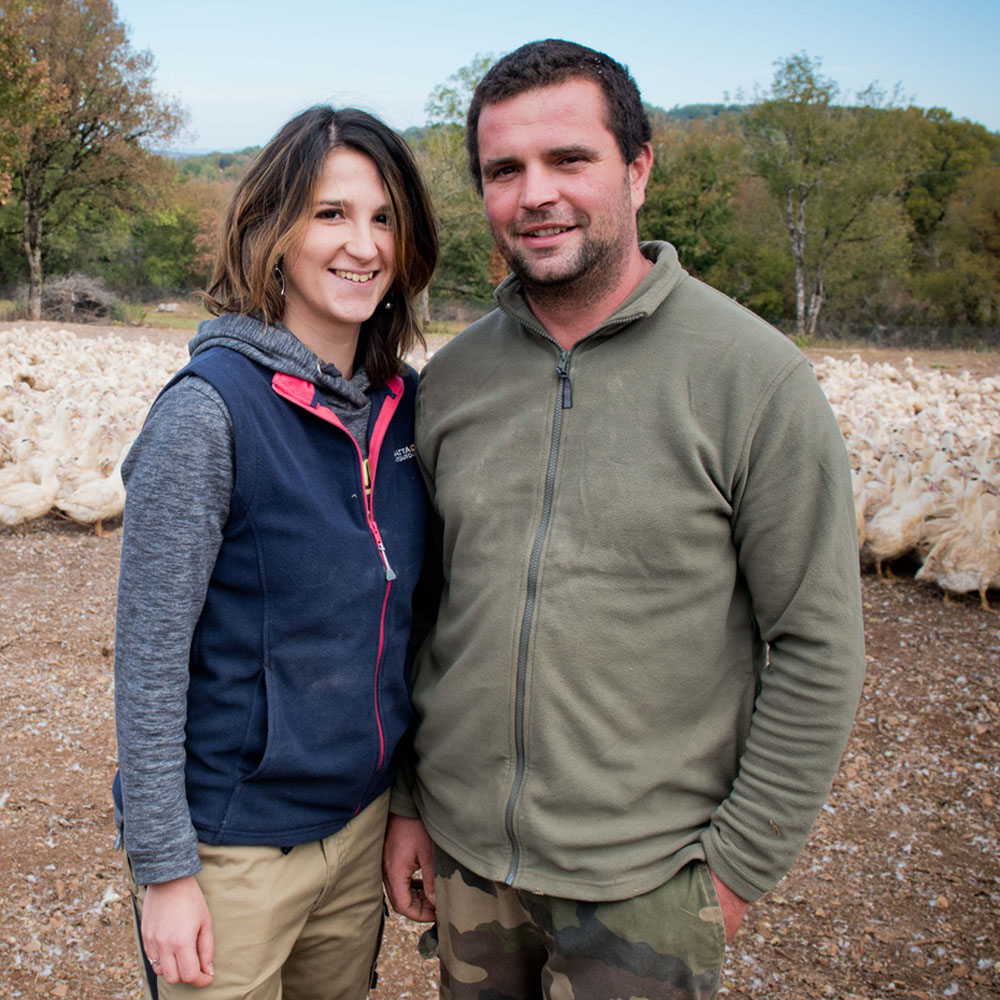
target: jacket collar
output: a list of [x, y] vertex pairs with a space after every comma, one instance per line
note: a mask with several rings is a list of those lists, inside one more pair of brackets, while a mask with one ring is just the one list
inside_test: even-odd
[[[606, 319], [587, 335], [587, 339], [598, 334], [613, 334], [632, 321], [653, 314], [666, 299], [687, 277], [687, 273], [681, 266], [675, 249], [671, 244], [661, 241], [652, 241], [639, 244], [642, 252], [654, 265], [627, 299]], [[532, 330], [544, 333], [542, 326], [531, 310], [519, 278], [511, 274], [495, 290], [494, 297], [500, 309]]]

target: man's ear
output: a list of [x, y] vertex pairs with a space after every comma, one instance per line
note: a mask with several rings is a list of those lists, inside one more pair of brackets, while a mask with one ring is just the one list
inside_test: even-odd
[[650, 143], [644, 143], [635, 159], [628, 167], [633, 209], [637, 211], [645, 201], [645, 192], [653, 164], [653, 152]]

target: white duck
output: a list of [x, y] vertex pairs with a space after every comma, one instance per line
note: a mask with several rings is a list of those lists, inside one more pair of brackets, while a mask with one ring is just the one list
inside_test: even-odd
[[875, 562], [877, 577], [883, 580], [892, 578], [891, 569], [883, 564], [902, 557], [917, 547], [922, 535], [924, 523], [938, 501], [935, 494], [928, 490], [919, 488], [916, 480], [908, 492], [900, 496], [895, 503], [881, 508], [867, 523], [864, 542], [865, 550]]
[[950, 593], [978, 592], [982, 609], [993, 611], [987, 599], [987, 591], [1000, 577], [1000, 505], [991, 493], [983, 493], [976, 496], [968, 494], [960, 498], [956, 517], [951, 528], [942, 531], [915, 578], [932, 581], [944, 590], [946, 602]]
[[28, 522], [43, 516], [51, 511], [59, 486], [59, 482], [55, 472], [55, 461], [48, 458], [39, 468], [40, 476], [38, 482], [24, 481], [0, 488], [0, 523], [14, 530], [20, 527], [22, 534], [26, 534]]
[[125, 490], [121, 475], [121, 466], [126, 453], [124, 450], [121, 457], [108, 476], [91, 480], [82, 484], [66, 497], [55, 501], [55, 508], [73, 521], [83, 524], [93, 524], [96, 535], [103, 536], [103, 522], [118, 516], [123, 513], [125, 502]]

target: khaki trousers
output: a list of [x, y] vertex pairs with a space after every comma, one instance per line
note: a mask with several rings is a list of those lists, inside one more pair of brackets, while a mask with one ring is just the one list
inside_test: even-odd
[[[162, 1000], [360, 1000], [367, 995], [380, 942], [384, 910], [381, 880], [381, 851], [388, 808], [387, 792], [335, 834], [321, 840], [296, 846], [285, 854], [279, 847], [198, 845], [203, 869], [196, 877], [205, 896], [213, 924], [215, 950], [213, 983], [203, 988], [169, 984], [158, 976], [146, 995]], [[145, 887], [135, 885], [130, 876], [137, 912], [140, 916]]]

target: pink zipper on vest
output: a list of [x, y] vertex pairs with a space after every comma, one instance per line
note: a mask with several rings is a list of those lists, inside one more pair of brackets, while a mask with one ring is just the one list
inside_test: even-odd
[[396, 575], [392, 568], [375, 518], [373, 497], [379, 454], [386, 432], [403, 394], [404, 384], [400, 377], [394, 376], [387, 381], [388, 394], [380, 411], [371, 435], [368, 459], [363, 458], [359, 445], [336, 414], [316, 402], [318, 392], [312, 383], [286, 374], [275, 373], [271, 380], [272, 388], [279, 396], [311, 412], [321, 419], [343, 431], [354, 446], [358, 458], [364, 490], [364, 504], [366, 520], [384, 567], [386, 585], [380, 617], [379, 639], [374, 681], [374, 702], [379, 741], [379, 755], [377, 767], [382, 767], [385, 754], [385, 741], [378, 699], [378, 682], [385, 641], [385, 623], [389, 597]]

